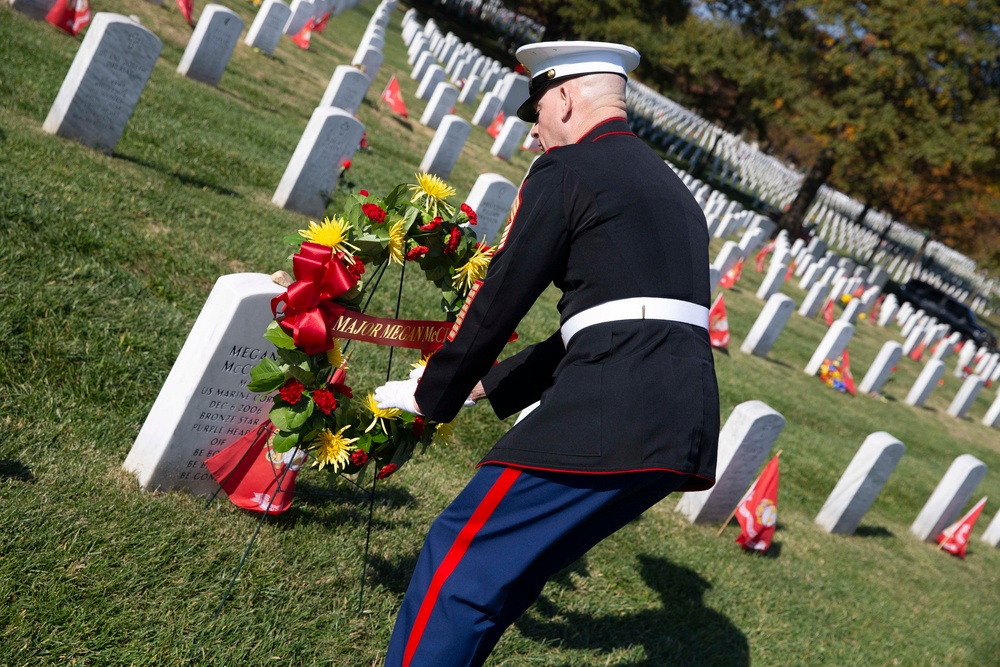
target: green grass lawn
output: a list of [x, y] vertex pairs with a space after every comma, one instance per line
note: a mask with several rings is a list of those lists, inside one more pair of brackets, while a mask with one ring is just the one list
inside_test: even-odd
[[[213, 283], [220, 274], [286, 269], [289, 248], [280, 240], [309, 221], [269, 202], [300, 136], [336, 65], [348, 63], [376, 4], [370, 1], [337, 17], [305, 53], [284, 39], [271, 59], [239, 43], [218, 89], [186, 79], [175, 71], [191, 31], [170, 1], [159, 7], [142, 0], [106, 0], [94, 9], [135, 15], [164, 41], [163, 53], [113, 156], [43, 133], [40, 128], [81, 41], [0, 6], [0, 503], [0, 665], [378, 665], [423, 535], [431, 521], [471, 476], [474, 464], [508, 426], [483, 405], [460, 416], [455, 443], [427, 451], [380, 488], [374, 509], [363, 605], [359, 597], [368, 512], [366, 493], [308, 469], [298, 478], [302, 496], [288, 513], [267, 519], [220, 615], [215, 614], [257, 524], [257, 516], [181, 493], [146, 494], [121, 466]], [[760, 399], [784, 415], [779, 531], [768, 555], [745, 553], [734, 543], [737, 527], [690, 526], [668, 499], [555, 578], [536, 605], [501, 640], [491, 665], [524, 665], [992, 665], [1000, 663], [1000, 553], [978, 539], [1000, 500], [1000, 434], [979, 423], [998, 390], [985, 388], [964, 420], [945, 413], [961, 382], [949, 372], [923, 409], [903, 402], [921, 365], [904, 358], [882, 399], [839, 394], [802, 372], [827, 325], [794, 315], [766, 359], [743, 355], [738, 347], [764, 304], [753, 295], [762, 277], [748, 262], [741, 281], [726, 296], [733, 342], [716, 356], [724, 419], [741, 402]], [[352, 189], [382, 193], [411, 178], [434, 132], [391, 115], [377, 96], [395, 72], [414, 120], [423, 112], [399, 34], [402, 11], [396, 11], [388, 31], [384, 64], [359, 113], [372, 149], [357, 154], [329, 208], [334, 213]], [[908, 528], [954, 457], [973, 453], [991, 469], [973, 499], [991, 496], [964, 562], [915, 539]], [[812, 521], [866, 435], [884, 429], [907, 445], [904, 457], [854, 537], [829, 536]], [[464, 198], [480, 172], [493, 171], [519, 183], [532, 157], [520, 152], [509, 164], [489, 156], [490, 137], [475, 127], [450, 180]], [[886, 339], [902, 340], [898, 329], [860, 322], [850, 347], [855, 376], [859, 381]], [[542, 339], [556, 327], [555, 291], [548, 291], [521, 325], [517, 347]], [[355, 386], [373, 387], [385, 373], [386, 349], [358, 344], [352, 362]], [[402, 317], [434, 317], [438, 296], [408, 272]], [[390, 315], [396, 295], [379, 291], [373, 312]], [[232, 6], [250, 26], [255, 8], [241, 2]], [[797, 277], [782, 291], [801, 303]], [[469, 120], [476, 108], [459, 105], [458, 114]]]

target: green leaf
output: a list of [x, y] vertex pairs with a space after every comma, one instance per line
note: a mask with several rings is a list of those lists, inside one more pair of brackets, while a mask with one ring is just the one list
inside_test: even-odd
[[384, 200], [386, 210], [390, 210], [406, 204], [409, 200], [408, 185], [404, 184], [398, 184], [393, 190]]
[[295, 349], [296, 347], [293, 337], [284, 330], [277, 321], [272, 321], [268, 326], [263, 337], [281, 350], [288, 350]]
[[293, 349], [279, 349], [277, 353], [278, 357], [286, 364], [290, 366], [308, 367], [309, 359], [309, 355], [302, 351], [293, 347]]
[[285, 383], [285, 374], [281, 367], [272, 359], [265, 357], [254, 366], [250, 371], [251, 381], [248, 385], [248, 389], [253, 392], [264, 393], [270, 392], [278, 389]]
[[291, 431], [300, 429], [312, 414], [314, 407], [314, 402], [311, 399], [307, 400], [301, 400], [295, 405], [272, 408], [269, 415], [272, 422], [280, 431]]
[[277, 452], [282, 453], [286, 452], [298, 445], [299, 439], [299, 434], [296, 432], [284, 432], [280, 431], [274, 435], [272, 442], [273, 449]]

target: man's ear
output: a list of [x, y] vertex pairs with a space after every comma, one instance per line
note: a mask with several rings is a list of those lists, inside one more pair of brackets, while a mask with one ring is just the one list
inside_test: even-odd
[[559, 87], [560, 95], [561, 121], [566, 122], [571, 117], [573, 104], [573, 100], [572, 91], [570, 87], [564, 84]]

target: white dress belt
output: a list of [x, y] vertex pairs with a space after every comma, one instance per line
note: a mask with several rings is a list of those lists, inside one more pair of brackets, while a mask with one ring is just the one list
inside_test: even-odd
[[571, 338], [582, 329], [597, 324], [617, 321], [647, 319], [677, 321], [708, 329], [709, 309], [687, 301], [665, 298], [647, 297], [634, 297], [607, 302], [582, 311], [571, 317], [561, 325], [561, 335], [564, 345], [568, 345]]

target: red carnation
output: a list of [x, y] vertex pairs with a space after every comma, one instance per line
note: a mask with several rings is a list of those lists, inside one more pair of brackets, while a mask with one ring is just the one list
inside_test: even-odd
[[350, 456], [351, 460], [353, 464], [358, 466], [362, 466], [367, 462], [369, 457], [366, 451], [362, 449], [357, 449], [352, 452]]
[[368, 197], [369, 196], [369, 192], [366, 190], [363, 189], [359, 191], [359, 194], [364, 197]]
[[406, 256], [406, 260], [410, 261], [414, 261], [426, 255], [429, 250], [427, 246], [418, 245], [407, 252]]
[[291, 378], [280, 388], [279, 393], [281, 398], [288, 403], [293, 405], [297, 403], [301, 398], [304, 388], [301, 382], [294, 378]]
[[444, 253], [447, 254], [451, 254], [455, 252], [461, 239], [461, 232], [457, 227], [451, 229], [447, 240], [445, 244]]
[[345, 171], [351, 168], [352, 163], [350, 159], [344, 159], [341, 164], [342, 171]]
[[397, 470], [398, 466], [393, 463], [389, 463], [382, 468], [376, 475], [376, 479], [381, 480], [385, 479], [393, 474]]
[[360, 278], [365, 272], [365, 266], [363, 262], [359, 259], [355, 258], [354, 262], [347, 265], [347, 269], [350, 274], [357, 279], [361, 279]]
[[414, 434], [417, 438], [421, 437], [424, 431], [425, 424], [424, 419], [420, 416], [416, 416], [413, 422], [413, 430]]
[[340, 394], [348, 398], [353, 398], [352, 388], [345, 384], [337, 382], [333, 382], [330, 386], [332, 387], [335, 392]]
[[372, 203], [362, 204], [362, 211], [369, 219], [376, 223], [384, 223], [386, 216], [386, 211], [376, 204]]
[[313, 399], [319, 410], [328, 415], [337, 407], [337, 402], [333, 393], [326, 389], [318, 389], [313, 392]]
[[468, 218], [471, 225], [477, 225], [478, 218], [476, 212], [466, 203], [462, 203], [460, 208], [462, 212], [466, 214]]
[[491, 249], [489, 245], [483, 242], [476, 242], [475, 247], [484, 253], [488, 253]]
[[424, 225], [420, 225], [419, 229], [423, 231], [432, 231], [441, 225], [443, 221], [441, 217], [437, 215], [431, 222]]

